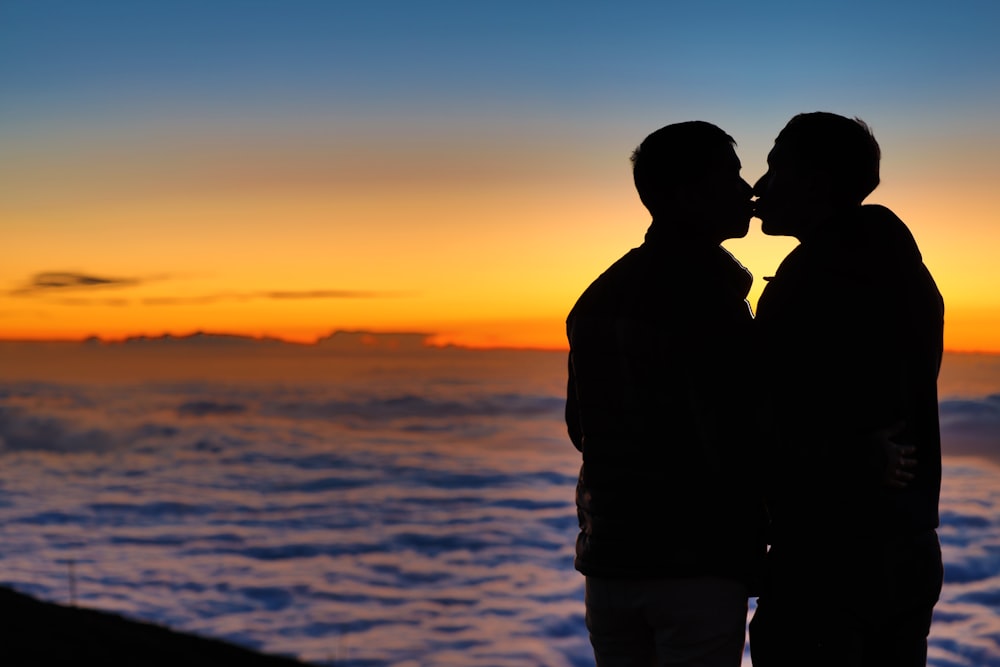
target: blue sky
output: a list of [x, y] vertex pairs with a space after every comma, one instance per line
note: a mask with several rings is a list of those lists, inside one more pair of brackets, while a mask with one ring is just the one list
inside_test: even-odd
[[566, 112], [586, 103], [601, 108], [671, 101], [734, 103], [752, 111], [771, 106], [775, 96], [793, 101], [805, 95], [873, 106], [898, 106], [918, 115], [949, 100], [996, 104], [1000, 49], [995, 38], [1000, 11], [992, 2], [911, 3], [901, 2], [782, 3], [428, 2], [269, 1], [161, 2], [9, 0], [0, 7], [0, 81], [7, 92], [7, 109], [31, 109], [33, 104], [72, 102], [97, 105], [140, 100], [146, 94], [167, 105], [197, 98], [280, 103], [282, 94], [332, 108], [384, 103], [433, 107], [473, 103]]
[[8, 0], [0, 7], [0, 138], [154, 131], [243, 123], [251, 133], [287, 133], [289, 127], [378, 135], [388, 124], [399, 130], [444, 132], [456, 123], [478, 122], [481, 132], [532, 133], [567, 126], [594, 141], [633, 143], [641, 132], [671, 121], [700, 117], [724, 126], [748, 149], [745, 166], [762, 166], [768, 143], [793, 113], [821, 108], [867, 118], [879, 130], [940, 133], [953, 125], [989, 133], [1000, 112], [1000, 7], [991, 2], [911, 3], [558, 2], [212, 1], [94, 1]]
[[[0, 8], [0, 203], [0, 230], [16, 240], [49, 234], [45, 251], [35, 242], [16, 247], [18, 270], [0, 268], [0, 284], [23, 284], [29, 271], [109, 272], [108, 255], [141, 257], [147, 248], [121, 244], [121, 225], [101, 226], [134, 191], [149, 193], [148, 207], [161, 206], [166, 191], [177, 216], [187, 188], [223, 192], [234, 183], [333, 180], [338, 187], [385, 180], [371, 202], [392, 201], [401, 185], [437, 181], [433, 196], [442, 209], [426, 210], [419, 224], [434, 227], [438, 218], [450, 236], [428, 252], [428, 264], [456, 273], [469, 267], [448, 265], [462, 244], [485, 245], [498, 222], [508, 221], [539, 256], [532, 267], [513, 244], [500, 248], [485, 280], [500, 285], [513, 266], [525, 267], [524, 284], [560, 284], [535, 311], [556, 329], [584, 282], [640, 238], [645, 212], [636, 203], [627, 169], [629, 152], [648, 132], [670, 122], [699, 118], [718, 124], [736, 138], [747, 181], [760, 177], [773, 138], [795, 112], [829, 110], [869, 121], [883, 147], [883, 185], [875, 194], [910, 223], [950, 304], [961, 328], [991, 327], [1000, 350], [1000, 299], [969, 283], [968, 272], [986, 284], [1000, 284], [1000, 266], [988, 249], [1000, 242], [993, 184], [1000, 178], [1000, 38], [1000, 4], [968, 0], [945, 3], [875, 2], [570, 2], [234, 0], [125, 1], [5, 0]], [[360, 221], [349, 237], [359, 248], [384, 245], [384, 229], [414, 242], [396, 222], [353, 199], [326, 219], [368, 220], [372, 236], [360, 239]], [[754, 235], [733, 248], [757, 276], [768, 275], [789, 247]], [[410, 286], [331, 275], [330, 284], [314, 281], [259, 289], [395, 291]], [[526, 294], [498, 289], [478, 300], [499, 314]], [[234, 193], [219, 226], [229, 228], [255, 204], [244, 190], [242, 213]], [[460, 312], [468, 306], [461, 298], [443, 296], [425, 310]], [[288, 221], [304, 215], [301, 207], [279, 224], [316, 244], [313, 230]], [[155, 236], [166, 230], [136, 207], [135, 220]], [[528, 188], [548, 191], [554, 200], [532, 210]], [[66, 233], [82, 219], [95, 231], [85, 242]], [[230, 177], [234, 164], [267, 166], [268, 172]], [[488, 220], [470, 203], [478, 197], [497, 214]], [[491, 196], [471, 187], [491, 178], [498, 188]], [[403, 331], [438, 325], [399, 318]], [[622, 220], [638, 221], [611, 234], [604, 227]], [[48, 309], [38, 315], [55, 322], [64, 316]], [[429, 295], [437, 286], [418, 284], [412, 289]], [[192, 261], [189, 271], [215, 271]], [[46, 261], [44, 251], [70, 259]], [[101, 209], [86, 193], [104, 196]], [[275, 244], [261, 235], [255, 248]]]

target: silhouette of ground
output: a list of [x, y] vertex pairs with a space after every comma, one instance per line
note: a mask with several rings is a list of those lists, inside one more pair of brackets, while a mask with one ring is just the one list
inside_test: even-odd
[[251, 667], [302, 667], [306, 664], [292, 659], [266, 655], [220, 641], [180, 633], [152, 624], [128, 620], [115, 614], [42, 602], [12, 590], [0, 588], [0, 661], [6, 667], [43, 667], [51, 665], [98, 665], [102, 667], [120, 667], [140, 665], [147, 667], [213, 667], [228, 666]]

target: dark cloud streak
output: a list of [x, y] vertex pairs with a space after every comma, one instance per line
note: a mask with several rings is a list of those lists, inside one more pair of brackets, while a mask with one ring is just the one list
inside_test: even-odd
[[349, 290], [307, 290], [303, 291], [274, 291], [263, 293], [259, 295], [266, 298], [278, 300], [311, 299], [353, 299], [382, 298], [396, 295], [395, 293]]
[[[125, 307], [137, 304], [151, 306], [192, 305], [207, 305], [225, 301], [274, 300], [343, 299], [370, 299], [400, 297], [411, 294], [404, 292], [397, 292], [322, 288], [303, 290], [266, 290], [250, 292], [223, 292], [191, 296], [147, 297], [135, 300], [121, 298], [113, 299], [103, 299], [80, 297], [59, 299], [56, 303], [69, 306], [96, 306]], [[8, 296], [30, 297], [62, 295], [69, 291], [90, 291], [109, 288], [133, 287], [157, 280], [165, 280], [165, 276], [140, 278], [136, 277], [112, 277], [68, 271], [49, 271], [36, 273], [21, 286], [9, 291]]]
[[383, 292], [352, 290], [320, 289], [316, 290], [287, 291], [266, 291], [239, 293], [233, 292], [204, 295], [189, 297], [153, 297], [142, 299], [141, 304], [151, 306], [194, 305], [209, 304], [226, 301], [245, 301], [261, 299], [274, 300], [342, 299], [367, 299], [388, 298], [402, 296], [402, 292]]
[[219, 293], [215, 294], [187, 297], [150, 297], [144, 298], [139, 301], [140, 305], [155, 306], [194, 305], [205, 305], [217, 303], [223, 301], [245, 301], [253, 298], [252, 295], [233, 293]]
[[53, 301], [59, 305], [70, 306], [94, 306], [117, 307], [128, 307], [133, 304], [129, 299], [121, 298], [109, 298], [105, 299], [85, 298], [66, 298]]
[[66, 290], [84, 290], [135, 286], [141, 284], [143, 280], [136, 278], [126, 278], [99, 276], [74, 272], [61, 272], [54, 271], [36, 273], [26, 284], [9, 292], [13, 296], [21, 296], [55, 292]]

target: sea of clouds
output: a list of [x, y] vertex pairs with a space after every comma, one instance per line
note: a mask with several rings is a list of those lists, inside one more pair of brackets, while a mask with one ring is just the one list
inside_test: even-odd
[[[394, 374], [390, 359], [371, 361], [370, 372], [322, 381], [175, 380], [150, 382], [0, 381], [0, 582], [48, 600], [98, 608], [319, 663], [342, 665], [580, 666], [593, 664], [583, 619], [583, 580], [571, 567], [576, 528], [573, 493], [579, 462], [562, 425], [564, 361], [557, 354], [529, 373], [472, 371], [442, 362]], [[961, 357], [943, 371], [941, 413], [946, 446], [941, 536], [946, 563], [946, 584], [932, 630], [930, 663], [938, 667], [1000, 667], [1000, 366], [994, 358]]]

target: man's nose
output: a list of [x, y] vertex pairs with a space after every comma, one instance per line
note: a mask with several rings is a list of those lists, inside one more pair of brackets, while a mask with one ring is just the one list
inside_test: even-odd
[[769, 172], [763, 175], [759, 178], [755, 184], [752, 189], [752, 195], [756, 197], [760, 197], [763, 193], [767, 186], [770, 177]]

